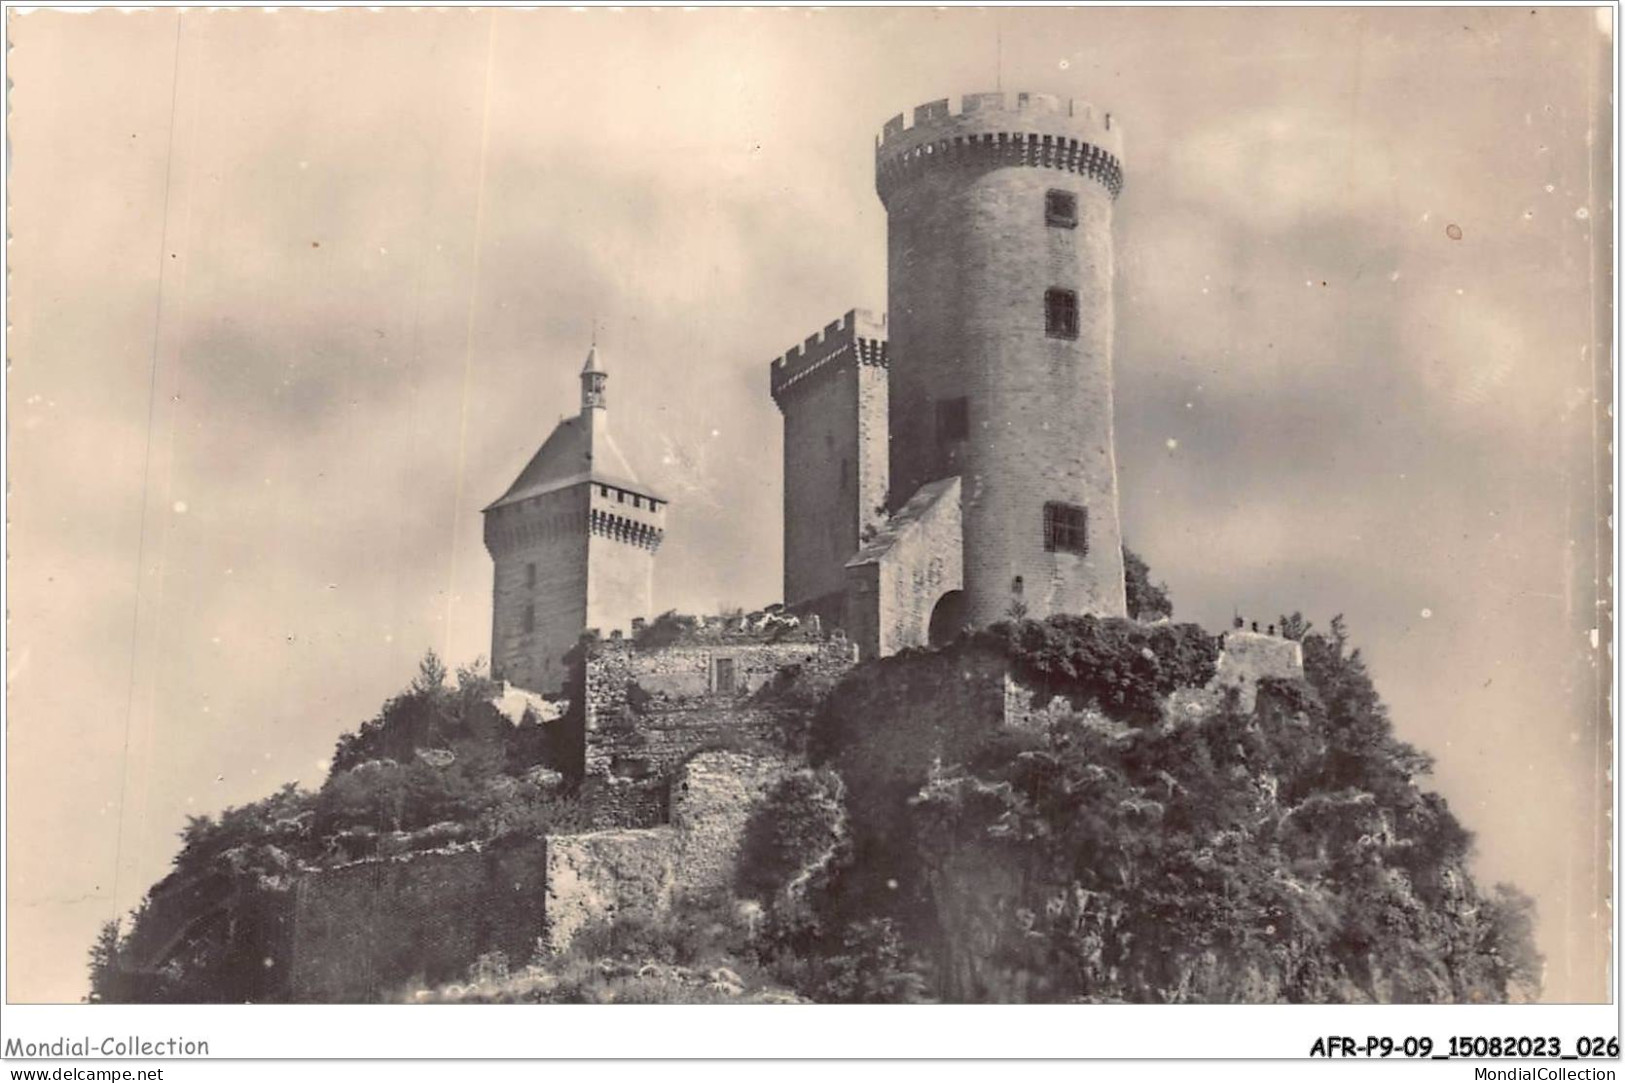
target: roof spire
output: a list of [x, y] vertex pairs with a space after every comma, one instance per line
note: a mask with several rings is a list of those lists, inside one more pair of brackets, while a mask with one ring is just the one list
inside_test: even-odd
[[607, 374], [601, 366], [599, 362], [595, 328], [592, 344], [580, 374], [582, 390], [582, 411], [584, 415], [592, 409], [605, 410], [607, 407], [605, 393]]

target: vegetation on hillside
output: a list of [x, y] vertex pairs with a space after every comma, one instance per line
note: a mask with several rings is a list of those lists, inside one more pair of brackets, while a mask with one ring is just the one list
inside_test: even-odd
[[491, 704], [497, 687], [475, 669], [463, 669], [451, 680], [442, 662], [430, 651], [410, 687], [387, 702], [377, 716], [339, 738], [327, 778], [315, 792], [289, 784], [267, 798], [211, 816], [189, 816], [172, 869], [125, 922], [105, 924], [90, 952], [91, 998], [98, 1001], [215, 1002], [284, 1000], [287, 976], [276, 963], [286, 955], [286, 897], [301, 872], [373, 856], [496, 843], [580, 825], [579, 811], [557, 774], [535, 766], [545, 758], [550, 732], [530, 711], [515, 725]]
[[[1064, 616], [1003, 622], [942, 647], [867, 664], [805, 696], [808, 762], [773, 789], [749, 822], [732, 890], [678, 901], [671, 914], [590, 925], [563, 954], [527, 960], [482, 957], [465, 983], [415, 992], [414, 1000], [559, 1002], [774, 1001], [852, 1002], [961, 1001], [1215, 1002], [1494, 1001], [1534, 997], [1543, 963], [1533, 946], [1531, 900], [1506, 884], [1484, 889], [1467, 871], [1471, 837], [1426, 781], [1431, 759], [1397, 738], [1364, 661], [1339, 617], [1319, 632], [1295, 613], [1280, 624], [1304, 649], [1305, 679], [1261, 681], [1254, 710], [1211, 689], [1219, 642], [1194, 625], [1170, 623], [1167, 595], [1128, 551], [1135, 612], [1156, 622]], [[472, 670], [450, 677], [431, 654], [413, 684], [337, 746], [326, 782], [312, 793], [290, 785], [260, 802], [188, 821], [174, 866], [123, 928], [106, 926], [89, 954], [96, 1000], [233, 1001], [286, 999], [286, 895], [301, 872], [371, 856], [482, 845], [582, 826], [569, 781], [541, 768], [553, 730], [530, 715], [516, 725], [491, 706], [496, 687]], [[908, 680], [951, 681], [988, 658], [1005, 661], [1043, 709], [1025, 729], [912, 710]], [[671, 614], [642, 631], [647, 644], [693, 635], [690, 619]]]
[[[1531, 900], [1506, 885], [1483, 891], [1465, 869], [1471, 840], [1440, 796], [1421, 787], [1430, 759], [1396, 738], [1364, 663], [1339, 618], [1322, 634], [1295, 616], [1282, 622], [1304, 642], [1305, 680], [1264, 682], [1255, 711], [1243, 713], [1233, 695], [1198, 712], [1150, 719], [1142, 700], [1098, 679], [1101, 671], [1134, 672], [1134, 657], [1152, 663], [1123, 622], [1062, 618], [1003, 626], [975, 638], [1002, 644], [1020, 668], [1071, 681], [1077, 704], [1039, 732], [992, 731], [949, 760], [884, 756], [880, 745], [814, 740], [845, 784], [851, 858], [808, 903], [819, 928], [798, 942], [814, 947], [856, 922], [889, 921], [938, 996], [954, 1000], [1236, 1001], [1496, 1001], [1533, 996], [1542, 964], [1531, 943]], [[853, 734], [837, 691], [819, 724]]]
[[1122, 550], [1125, 570], [1126, 608], [1129, 616], [1142, 621], [1151, 621], [1172, 618], [1173, 608], [1166, 583], [1153, 583], [1147, 562], [1125, 544]]
[[1197, 628], [1075, 618], [1004, 624], [911, 660], [922, 665], [997, 650], [1067, 704], [1036, 731], [989, 730], [978, 735], [928, 719], [875, 715], [874, 685], [898, 685], [909, 658], [855, 670], [813, 719], [816, 765], [791, 775], [759, 808], [749, 828], [733, 898], [683, 902], [669, 917], [604, 929], [497, 982], [479, 980], [422, 994], [429, 999], [559, 1002], [744, 1001], [879, 1002], [957, 1001], [1216, 1002], [1504, 1001], [1536, 996], [1542, 961], [1533, 948], [1531, 900], [1506, 884], [1483, 890], [1465, 868], [1471, 840], [1438, 795], [1421, 788], [1431, 762], [1398, 738], [1340, 618], [1321, 634], [1296, 615], [1281, 622], [1305, 646], [1306, 679], [1263, 682], [1255, 711], [1242, 712], [1234, 695], [1190, 693], [1169, 711], [1168, 688], [1193, 689], [1212, 675], [1213, 645]]

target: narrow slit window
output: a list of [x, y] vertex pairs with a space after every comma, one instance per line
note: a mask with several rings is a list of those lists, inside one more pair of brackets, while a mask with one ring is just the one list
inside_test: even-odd
[[535, 623], [535, 609], [534, 604], [527, 604], [524, 609], [523, 614], [523, 632], [530, 633], [534, 631]]
[[1088, 551], [1087, 528], [1087, 512], [1084, 507], [1060, 502], [1047, 502], [1044, 507], [1043, 529], [1045, 550], [1053, 552], [1069, 552], [1084, 556]]
[[966, 439], [969, 433], [968, 412], [968, 400], [962, 397], [937, 401], [937, 429], [940, 442], [952, 442]]
[[1076, 338], [1078, 334], [1078, 297], [1076, 291], [1053, 288], [1045, 292], [1045, 319], [1046, 333], [1049, 337], [1066, 338]]
[[535, 588], [537, 584], [537, 564], [533, 563], [527, 563], [525, 576], [527, 588]]
[[1053, 189], [1046, 192], [1045, 203], [1046, 225], [1064, 228], [1075, 228], [1077, 224], [1077, 198], [1075, 193]]

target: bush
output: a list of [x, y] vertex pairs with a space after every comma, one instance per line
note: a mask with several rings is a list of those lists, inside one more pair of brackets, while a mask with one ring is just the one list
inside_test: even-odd
[[796, 881], [804, 879], [827, 860], [843, 838], [845, 825], [844, 788], [838, 775], [831, 771], [803, 769], [783, 779], [754, 812], [746, 828], [738, 866], [737, 885], [740, 895], [768, 902], [791, 888]]
[[817, 1002], [874, 1004], [917, 1003], [924, 999], [926, 983], [913, 956], [892, 920], [881, 918], [852, 923], [843, 931], [839, 950], [808, 971], [803, 980], [806, 984], [802, 991]]
[[1151, 621], [1172, 617], [1173, 607], [1167, 591], [1166, 583], [1155, 584], [1151, 582], [1149, 567], [1141, 557], [1125, 545], [1122, 549], [1125, 573], [1126, 610], [1130, 617], [1142, 621]]
[[1214, 676], [1218, 655], [1218, 641], [1195, 624], [1161, 624], [1149, 626], [1125, 619], [1058, 614], [1041, 621], [1029, 619], [1001, 622], [971, 636], [971, 642], [993, 648], [1010, 659], [1019, 678], [1034, 689], [1039, 703], [1061, 694], [1078, 707], [1093, 705], [1112, 718], [1141, 726], [1160, 720], [1161, 700], [1178, 688], [1202, 687]]

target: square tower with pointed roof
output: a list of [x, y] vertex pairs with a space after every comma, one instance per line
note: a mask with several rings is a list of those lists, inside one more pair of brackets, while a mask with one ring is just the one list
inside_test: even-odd
[[494, 563], [492, 677], [544, 694], [561, 692], [566, 684], [566, 655], [589, 628], [604, 634], [629, 630], [634, 619], [651, 616], [654, 555], [663, 537], [667, 500], [640, 482], [609, 434], [606, 377], [594, 345], [581, 372], [581, 413], [560, 422], [505, 493], [484, 510], [484, 540]]

